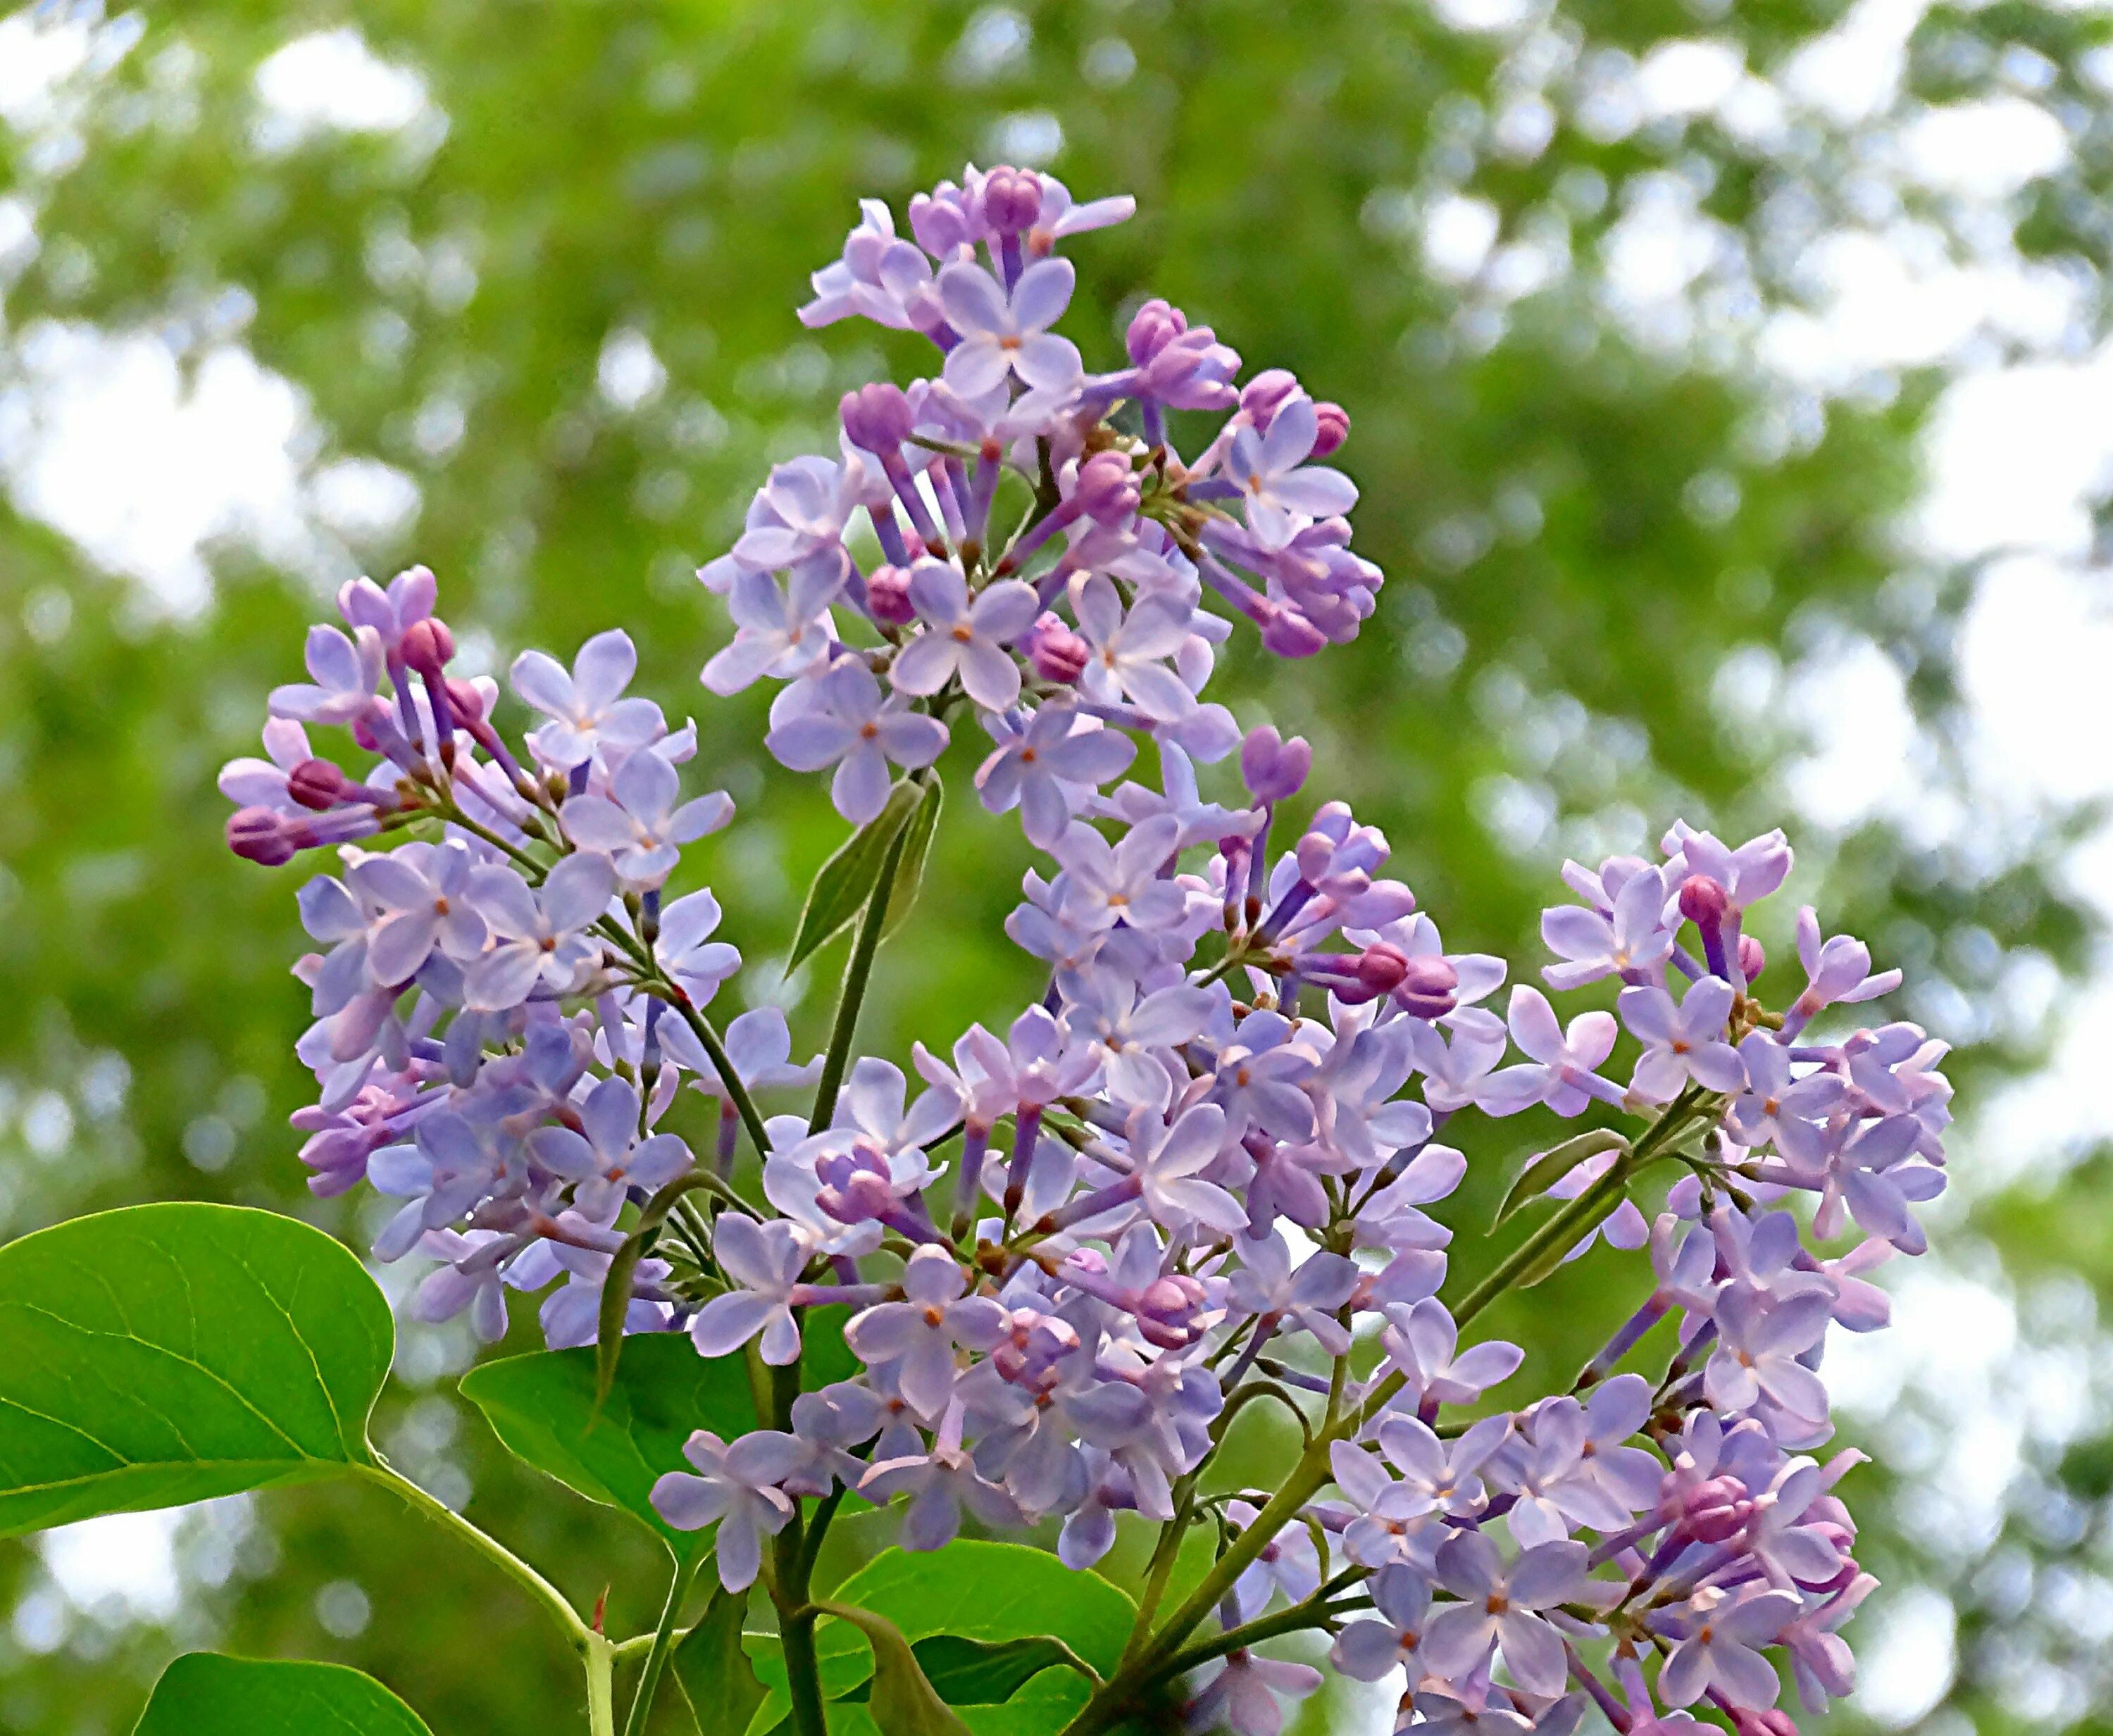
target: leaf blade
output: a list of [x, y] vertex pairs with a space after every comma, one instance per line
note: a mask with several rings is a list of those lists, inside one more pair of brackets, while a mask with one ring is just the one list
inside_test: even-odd
[[730, 1439], [757, 1426], [742, 1358], [703, 1358], [683, 1334], [650, 1334], [632, 1338], [607, 1398], [598, 1400], [596, 1356], [588, 1349], [534, 1352], [484, 1363], [461, 1378], [457, 1389], [481, 1410], [507, 1450], [591, 1500], [627, 1511], [651, 1529], [680, 1557], [710, 1533], [680, 1532], [664, 1524], [650, 1502], [650, 1488], [661, 1474], [688, 1468], [680, 1449], [696, 1428], [709, 1428]]
[[746, 1593], [730, 1593], [718, 1587], [704, 1614], [670, 1655], [669, 1668], [682, 1693], [700, 1736], [742, 1736], [768, 1693], [743, 1646], [742, 1621], [748, 1600]]
[[134, 1736], [432, 1736], [429, 1728], [408, 1706], [380, 1683], [357, 1670], [333, 1664], [238, 1659], [216, 1653], [194, 1652], [178, 1657], [163, 1672], [135, 1729]]
[[924, 870], [944, 806], [944, 781], [935, 777], [927, 785], [908, 821], [905, 846], [892, 882], [883, 929], [883, 937], [893, 934], [906, 918], [920, 891]]
[[920, 804], [919, 786], [906, 779], [895, 784], [881, 813], [856, 832], [824, 862], [811, 883], [783, 969], [787, 975], [858, 916], [877, 884], [883, 859], [894, 839]]
[[0, 1331], [11, 1351], [0, 1364], [0, 1535], [11, 1535], [108, 1512], [160, 1507], [331, 1474], [371, 1461], [365, 1423], [394, 1353], [394, 1322], [387, 1303], [354, 1255], [330, 1236], [295, 1219], [248, 1208], [185, 1201], [130, 1207], [69, 1221], [0, 1246]]
[[971, 1736], [968, 1727], [938, 1696], [920, 1666], [909, 1642], [892, 1621], [873, 1611], [828, 1601], [818, 1605], [823, 1611], [858, 1629], [870, 1646], [874, 1661], [869, 1711], [883, 1736]]

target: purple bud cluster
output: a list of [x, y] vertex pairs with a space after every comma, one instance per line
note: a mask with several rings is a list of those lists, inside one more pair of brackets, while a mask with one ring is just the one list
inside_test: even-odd
[[[539, 722], [512, 746], [491, 726], [496, 684], [454, 679], [430, 573], [349, 586], [307, 646], [310, 681], [272, 695], [267, 754], [226, 770], [232, 848], [267, 864], [328, 845], [341, 866], [302, 889], [317, 1102], [295, 1118], [318, 1193], [368, 1183], [398, 1204], [374, 1252], [437, 1259], [414, 1306], [503, 1333], [505, 1289], [539, 1292], [552, 1346], [592, 1342], [629, 1212], [688, 1177], [623, 1301], [628, 1331], [688, 1333], [700, 1354], [796, 1366], [824, 1307], [860, 1368], [733, 1442], [701, 1432], [654, 1497], [674, 1526], [715, 1525], [721, 1581], [743, 1588], [804, 1499], [898, 1505], [905, 1547], [940, 1548], [961, 1528], [1055, 1524], [1067, 1564], [1101, 1561], [1122, 1514], [1221, 1538], [1221, 1643], [1186, 1689], [1196, 1725], [1267, 1736], [1317, 1673], [1252, 1651], [1244, 1630], [1325, 1629], [1341, 1672], [1401, 1684], [1401, 1725], [1567, 1732], [1590, 1702], [1624, 1732], [1714, 1709], [1745, 1736], [1790, 1736], [1776, 1663], [1815, 1711], [1854, 1685], [1841, 1627], [1873, 1585], [1855, 1548], [1819, 1365], [1829, 1330], [1883, 1327], [1887, 1297], [1861, 1274], [1924, 1243], [1913, 1209], [1943, 1187], [1944, 1049], [1905, 1022], [1862, 1026], [1839, 1012], [1892, 989], [1860, 943], [1796, 916], [1799, 983], [1777, 996], [1748, 919], [1792, 868], [1780, 833], [1736, 847], [1677, 824], [1659, 854], [1564, 868], [1576, 899], [1545, 914], [1549, 990], [1605, 985], [1567, 1021], [1549, 1000], [1493, 956], [1448, 951], [1373, 827], [1338, 800], [1302, 806], [1311, 749], [1197, 699], [1227, 627], [1199, 607], [1209, 590], [1292, 654], [1354, 633], [1380, 576], [1347, 552], [1349, 482], [1325, 467], [1347, 423], [1278, 371], [1238, 385], [1239, 358], [1160, 301], [1138, 312], [1121, 371], [1093, 376], [1053, 327], [1072, 289], [1058, 241], [1130, 215], [1127, 199], [1078, 206], [1047, 175], [998, 168], [913, 202], [908, 242], [873, 203], [801, 316], [814, 325], [853, 313], [930, 336], [946, 357], [938, 378], [847, 394], [840, 454], [779, 467], [707, 581], [726, 594], [737, 631], [704, 669], [714, 693], [778, 679], [766, 745], [796, 770], [830, 770], [837, 808], [862, 824], [943, 751], [949, 710], [969, 701], [995, 744], [974, 781], [1047, 856], [1006, 927], [1038, 966], [1034, 1000], [998, 1032], [974, 1023], [943, 1053], [795, 1060], [782, 1014], [751, 1010], [718, 1032], [705, 1009], [742, 966], [709, 890], [664, 898], [685, 845], [732, 818], [726, 795], [682, 796], [696, 736], [627, 690], [636, 658], [620, 632], [591, 639], [570, 668], [527, 652], [510, 680]], [[1597, 1242], [1649, 1255], [1649, 1291], [1568, 1389], [1506, 1396], [1521, 1349], [1463, 1331], [1506, 1283], [1530, 1283]], [[1435, 1214], [1468, 1165], [1439, 1135], [1455, 1117], [1544, 1112], [1595, 1123], [1527, 1167], [1555, 1208], [1485, 1285], [1443, 1301], [1452, 1229]], [[1256, 1402], [1290, 1412], [1308, 1447], [1274, 1490], [1215, 1490], [1205, 1474], [1237, 1413]], [[340, 726], [376, 763], [358, 778], [312, 754], [304, 726]], [[1193, 462], [1169, 443], [1169, 409], [1225, 414]], [[863, 570], [846, 541], [861, 512], [884, 558]], [[1238, 779], [1206, 795], [1196, 768], [1237, 751]], [[760, 1163], [760, 1196], [733, 1187], [744, 1135]], [[757, 1107], [824, 1078], [808, 1115]], [[702, 1096], [704, 1156], [670, 1129]], [[998, 509], [1007, 469], [1034, 503]], [[1147, 743], [1157, 777], [1123, 782]]]

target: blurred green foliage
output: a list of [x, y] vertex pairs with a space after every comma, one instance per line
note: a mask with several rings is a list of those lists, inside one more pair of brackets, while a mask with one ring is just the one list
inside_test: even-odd
[[[1214, 692], [1313, 737], [1317, 791], [1381, 824], [1450, 944], [1526, 958], [1560, 856], [1637, 849], [1676, 815], [1741, 835], [1785, 817], [1780, 765], [1802, 739], [1783, 670], [1859, 635], [1890, 657], [1939, 746], [1957, 726], [1951, 635], [1972, 575], [1928, 569], [1897, 535], [1942, 372], [1861, 377], [1825, 397], [1768, 374], [1754, 358], [1764, 321], [1805, 295], [1804, 250], [1823, 233], [1915, 221], [1963, 255], [1992, 219], [1884, 174], [1871, 142], [1919, 103], [2025, 91], [2063, 126], [2070, 158], [1995, 215], [1998, 240], [2071, 273], [2095, 336], [2113, 130], [2088, 71], [2106, 16], [2011, 4], [1923, 12], [1876, 114], [1736, 125], [1731, 104], [1634, 112], [1636, 62], [1666, 43], [1705, 38], [1738, 55], [1757, 91], [1843, 21], [1823, 0], [1585, 0], [1476, 31], [1404, 0], [1091, 0], [1004, 7], [887, 0], [214, 4], [120, 16], [43, 8], [38, 30], [87, 34], [95, 58], [0, 124], [0, 183], [34, 234], [0, 261], [0, 405], [25, 403], [40, 337], [148, 335], [195, 373], [235, 345], [299, 391], [306, 538], [216, 543], [208, 600], [175, 612], [39, 522], [0, 510], [0, 1233], [121, 1201], [187, 1196], [281, 1205], [362, 1241], [358, 1205], [308, 1200], [284, 1119], [303, 1100], [293, 886], [224, 854], [214, 771], [253, 745], [267, 688], [294, 672], [302, 627], [340, 576], [427, 561], [469, 654], [490, 667], [622, 624], [641, 645], [642, 689], [700, 724], [699, 771], [740, 798], [744, 817], [701, 854], [762, 989], [838, 825], [814, 788], [762, 761], [760, 694], [708, 703], [695, 674], [727, 627], [691, 571], [724, 547], [769, 462], [832, 444], [836, 396], [881, 368], [922, 366], [914, 340], [848, 326], [808, 335], [791, 312], [868, 194], [895, 203], [970, 160], [1043, 159], [1082, 197], [1134, 191], [1137, 221], [1079, 243], [1071, 334], [1105, 358], [1138, 298], [1165, 294], [1260, 366], [1286, 366], [1351, 412], [1360, 548], [1390, 572], [1378, 615], [1356, 645], [1294, 667], [1236, 651]], [[127, 1729], [159, 1665], [184, 1643], [358, 1663], [399, 1690], [440, 1733], [573, 1729], [577, 1683], [521, 1602], [369, 1491], [291, 1492], [185, 1521], [180, 1611], [163, 1620], [66, 1605], [31, 1547], [0, 1549], [0, 1727], [37, 1736]], [[1962, 1099], [2031, 1059], [2045, 1033], [1983, 1010], [2009, 963], [2029, 954], [2077, 968], [2090, 931], [2050, 871], [2066, 835], [1931, 841], [1871, 821], [1839, 836], [1804, 831], [1797, 891], [1922, 978], [1917, 1014], [1956, 1039]], [[612, 1632], [650, 1624], [662, 1589], [644, 1533], [509, 1463], [450, 1387], [470, 1354], [459, 1333], [413, 1328], [381, 1438], [586, 1604], [607, 1584]], [[999, 927], [1029, 856], [1014, 826], [954, 800], [910, 932], [886, 950], [865, 1037], [886, 1054], [1008, 1015], [1036, 983]], [[2102, 1562], [2111, 1446], [2092, 1434], [2046, 1469], [2078, 1524], [1944, 1554], [1867, 1472], [1873, 1564], [1939, 1586], [1963, 1608], [1958, 1709], [1993, 1730], [2047, 1722], [2004, 1698], [2006, 1660], [1976, 1635], [2024, 1632], [2033, 1573]], [[294, 125], [259, 97], [258, 66], [290, 42], [345, 29], [423, 88], [416, 117], [377, 130]], [[1983, 1194], [1970, 1234], [1988, 1257], [2113, 1282], [2104, 1214], [2079, 1216], [2104, 1164], [2030, 1196]], [[1491, 1321], [1533, 1346], [1528, 1376], [1569, 1373], [1624, 1307], [1635, 1274], [1595, 1256]], [[1666, 209], [1705, 244], [1670, 293], [1641, 301], [1618, 257], [1642, 220]], [[327, 476], [415, 485], [416, 512], [383, 528], [329, 522]], [[1508, 1150], [1475, 1148], [1455, 1269], [1473, 1274]], [[797, 1025], [819, 1031], [842, 943], [785, 985]], [[1462, 268], [1426, 240], [1447, 208], [1497, 244]], [[635, 390], [602, 365], [643, 340], [655, 363]], [[2082, 1715], [2101, 1688], [2086, 1647], [2062, 1720]], [[2006, 1549], [2024, 1551], [2023, 1602], [1987, 1577]], [[146, 478], [115, 467], [101, 481], [114, 514]], [[961, 741], [944, 768], [960, 791], [975, 748]]]

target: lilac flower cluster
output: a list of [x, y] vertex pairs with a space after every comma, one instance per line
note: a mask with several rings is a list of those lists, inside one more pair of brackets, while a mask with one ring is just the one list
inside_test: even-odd
[[[1201, 607], [1212, 593], [1288, 655], [1353, 635], [1381, 577], [1348, 550], [1349, 481], [1325, 466], [1348, 421], [1280, 372], [1236, 385], [1239, 358], [1158, 301], [1131, 321], [1127, 367], [1093, 376], [1055, 327], [1073, 289], [1059, 241], [1128, 216], [1128, 200], [1079, 206], [1049, 177], [1000, 167], [913, 202], [908, 242], [872, 203], [802, 316], [815, 325], [853, 313], [931, 337], [945, 357], [937, 378], [847, 394], [840, 452], [774, 471], [731, 554], [702, 571], [737, 626], [703, 673], [714, 693], [778, 680], [766, 746], [794, 770], [829, 770], [837, 809], [862, 826], [930, 777], [963, 701], [994, 740], [975, 784], [1048, 858], [1006, 926], [1038, 968], [1024, 1011], [897, 1064], [840, 1049], [797, 1064], [783, 1016], [764, 1008], [717, 1028], [706, 1009], [742, 965], [708, 889], [665, 896], [685, 845], [732, 820], [725, 795], [682, 795], [696, 733], [627, 691], [636, 658], [620, 632], [590, 640], [570, 668], [530, 651], [510, 684], [540, 720], [516, 749], [495, 729], [495, 683], [455, 678], [429, 573], [349, 586], [307, 645], [310, 681], [273, 693], [266, 758], [228, 767], [231, 846], [260, 863], [331, 846], [343, 865], [302, 889], [317, 1103], [295, 1118], [319, 1194], [367, 1182], [399, 1203], [374, 1252], [437, 1259], [414, 1307], [501, 1335], [506, 1289], [536, 1292], [553, 1347], [594, 1342], [614, 1264], [625, 1331], [688, 1333], [700, 1353], [797, 1369], [824, 1307], [860, 1367], [732, 1442], [701, 1431], [654, 1497], [674, 1526], [715, 1525], [718, 1574], [730, 1589], [767, 1577], [767, 1541], [850, 1500], [899, 1506], [904, 1547], [938, 1549], [961, 1528], [1055, 1524], [1066, 1563], [1098, 1562], [1126, 1513], [1160, 1525], [1133, 1657], [1098, 1698], [1178, 1682], [1196, 1726], [1269, 1736], [1319, 1673], [1252, 1647], [1308, 1628], [1347, 1675], [1402, 1683], [1400, 1725], [1564, 1733], [1594, 1701], [1621, 1731], [1658, 1733], [1713, 1707], [1746, 1736], [1790, 1736], [1777, 1661], [1814, 1711], [1853, 1685], [1841, 1625], [1873, 1587], [1854, 1550], [1819, 1364], [1828, 1332], [1886, 1324], [1870, 1267], [1924, 1245], [1913, 1210], [1943, 1187], [1944, 1049], [1904, 1022], [1859, 1027], [1838, 1013], [1894, 987], [1860, 943], [1796, 917], [1800, 984], [1773, 1008], [1747, 913], [1784, 885], [1792, 854], [1776, 832], [1736, 847], [1677, 824], [1655, 859], [1565, 866], [1575, 899], [1545, 913], [1550, 990], [1600, 989], [1566, 1023], [1545, 996], [1490, 956], [1449, 951], [1371, 827], [1339, 801], [1301, 808], [1311, 751], [1197, 699], [1230, 624]], [[1650, 1292], [1568, 1390], [1511, 1402], [1519, 1347], [1463, 1333], [1490, 1301], [1604, 1241], [1649, 1256]], [[1558, 1203], [1481, 1285], [1442, 1301], [1452, 1229], [1431, 1213], [1466, 1173], [1447, 1123], [1541, 1109], [1595, 1125], [1529, 1161], [1516, 1194]], [[1217, 1488], [1207, 1474], [1234, 1416], [1257, 1402], [1285, 1411], [1307, 1445], [1272, 1490]], [[1215, 1529], [1218, 1563], [1183, 1606], [1162, 1606], [1181, 1539]], [[358, 780], [311, 752], [306, 726], [341, 726], [377, 764]], [[1171, 442], [1174, 410], [1222, 416], [1191, 462]], [[1237, 750], [1238, 782], [1207, 797], [1195, 769]], [[651, 1210], [650, 1247], [627, 1260], [628, 1212]], [[671, 1130], [704, 1096], [703, 1157]], [[1672, 1351], [1624, 1367], [1663, 1322]], [[1123, 781], [1148, 743], [1157, 778]], [[760, 1107], [809, 1087], [805, 1114]]]

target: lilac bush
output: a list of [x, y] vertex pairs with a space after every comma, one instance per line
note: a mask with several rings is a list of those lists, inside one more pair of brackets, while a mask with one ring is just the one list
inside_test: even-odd
[[[1118, 366], [1097, 373], [1059, 330], [1075, 280], [1060, 246], [1132, 213], [1128, 198], [1078, 204], [1049, 176], [997, 167], [913, 199], [907, 235], [871, 200], [800, 316], [810, 326], [857, 317], [933, 341], [933, 376], [846, 394], [837, 449], [773, 469], [732, 549], [700, 572], [732, 624], [701, 673], [714, 696], [773, 683], [766, 750], [819, 777], [854, 834], [816, 882], [796, 951], [853, 931], [828, 1049], [804, 1064], [767, 1004], [719, 1024], [744, 969], [711, 891], [682, 880], [685, 848], [739, 821], [725, 793], [697, 791], [696, 731], [633, 693], [631, 640], [605, 631], [565, 663], [531, 650], [509, 672], [533, 727], [510, 741], [495, 681], [458, 677], [429, 572], [349, 585], [307, 642], [308, 681], [273, 692], [263, 757], [227, 767], [230, 847], [271, 866], [327, 849], [336, 868], [301, 889], [313, 1022], [297, 1046], [320, 1089], [296, 1120], [316, 1193], [371, 1186], [395, 1205], [373, 1255], [435, 1261], [411, 1307], [502, 1334], [507, 1291], [538, 1294], [551, 1348], [594, 1346], [605, 1389], [628, 1335], [673, 1334], [754, 1371], [757, 1425], [732, 1438], [701, 1427], [650, 1498], [677, 1532], [712, 1525], [719, 1585], [768, 1601], [795, 1729], [826, 1729], [816, 1624], [838, 1616], [811, 1584], [820, 1539], [840, 1512], [887, 1507], [906, 1551], [1028, 1530], [1083, 1574], [1112, 1547], [1121, 1515], [1157, 1529], [1126, 1650], [1084, 1676], [1070, 1736], [1174, 1706], [1196, 1728], [1270, 1736], [1328, 1667], [1399, 1690], [1399, 1728], [1565, 1732], [1593, 1710], [1625, 1733], [1720, 1719], [1745, 1736], [1793, 1736], [1782, 1682], [1814, 1713], [1854, 1686], [1842, 1624], [1868, 1594], [1820, 1369], [1828, 1329], [1883, 1327], [1887, 1301], [1862, 1274], [1924, 1243], [1914, 1210], [1943, 1187], [1944, 1047], [1906, 1022], [1856, 1022], [1900, 977], [1800, 910], [1795, 966], [1771, 965], [1748, 924], [1793, 863], [1779, 832], [1733, 846], [1676, 821], [1654, 859], [1566, 863], [1536, 986], [1493, 956], [1449, 951], [1370, 824], [1308, 791], [1310, 748], [1203, 698], [1220, 645], [1244, 625], [1287, 658], [1351, 640], [1373, 611], [1383, 576], [1352, 549], [1345, 416], [1156, 300], [1131, 317]], [[944, 751], [987, 736], [973, 790], [1043, 855], [1006, 925], [1033, 985], [1018, 1012], [888, 1057], [857, 1052], [860, 1000], [938, 826]], [[1516, 1392], [1521, 1348], [1472, 1332], [1485, 1309], [1600, 1241], [1635, 1260], [1637, 1305], [1567, 1387]], [[1466, 1116], [1517, 1117], [1534, 1146], [1503, 1218], [1533, 1223], [1472, 1287], [1449, 1287], [1447, 1201], [1467, 1166], [1445, 1135]], [[1216, 1469], [1234, 1418], [1255, 1405], [1281, 1414], [1285, 1458], [1252, 1489]], [[873, 1715], [902, 1731], [953, 1713], [876, 1678]], [[680, 1635], [679, 1591], [648, 1643], [633, 1729]], [[310, 727], [345, 729], [371, 768], [355, 777], [311, 746]]]

